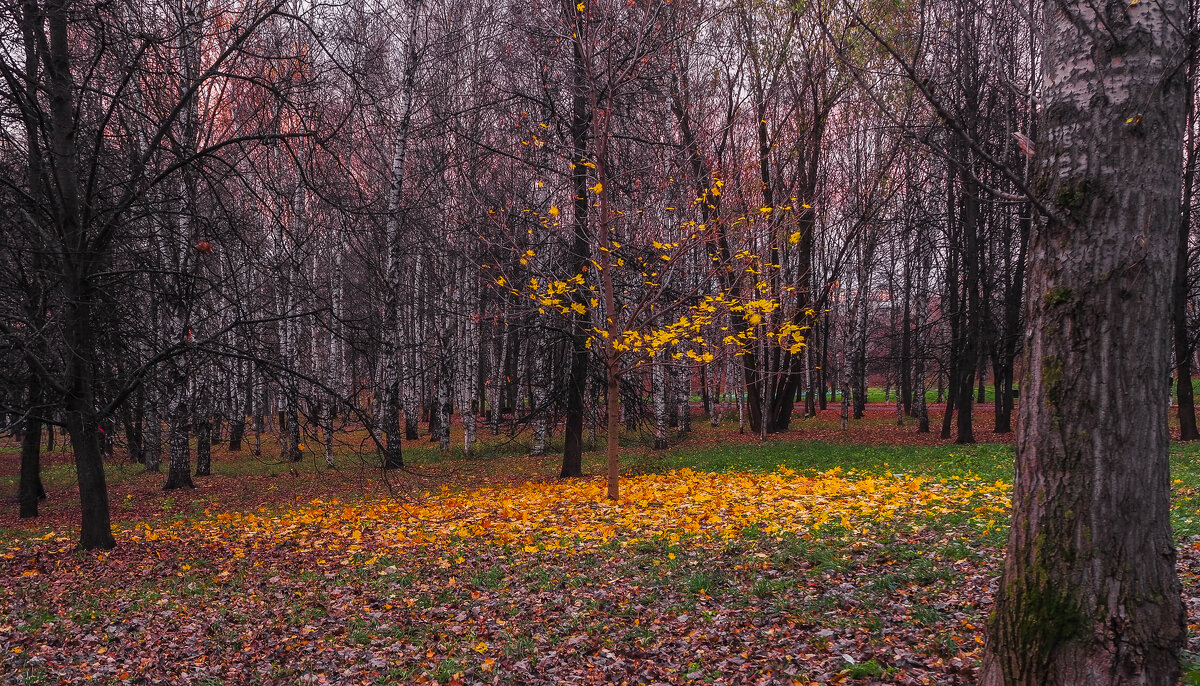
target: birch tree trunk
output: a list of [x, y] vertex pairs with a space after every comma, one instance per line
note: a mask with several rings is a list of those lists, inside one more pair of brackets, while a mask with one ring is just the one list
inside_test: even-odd
[[147, 382], [145, 422], [143, 432], [145, 471], [150, 472], [160, 472], [163, 446], [162, 419], [160, 411], [162, 394], [157, 380], [153, 378]]
[[[281, 223], [278, 235], [277, 248], [280, 252], [280, 273], [286, 275], [281, 280], [280, 314], [279, 328], [280, 346], [279, 352], [281, 365], [287, 366], [297, 359], [297, 323], [295, 317], [297, 294], [300, 285], [298, 256], [285, 249], [287, 242], [297, 241], [304, 222], [303, 209], [296, 206], [300, 204], [295, 198], [301, 193], [299, 186], [294, 192], [292, 206], [292, 235], [288, 238]], [[283, 408], [279, 418], [280, 458], [289, 462], [301, 461], [299, 414], [299, 390], [295, 379], [283, 379], [280, 385]]]
[[503, 406], [504, 370], [508, 339], [507, 328], [505, 324], [500, 323], [495, 326], [493, 334], [495, 339], [490, 347], [492, 355], [490, 368], [491, 376], [488, 389], [489, 421], [493, 435], [499, 434], [502, 417]]
[[[410, 305], [404, 308], [401, 329], [404, 335], [405, 347], [403, 354], [406, 365], [407, 373], [402, 381], [402, 400], [404, 415], [404, 435], [407, 440], [419, 440], [419, 424], [422, 404], [421, 400], [420, 381], [422, 377], [418, 369], [417, 345], [420, 323], [414, 307]], [[419, 254], [415, 259], [413, 283], [422, 283], [423, 260]]]
[[191, 409], [189, 398], [191, 391], [186, 369], [181, 359], [177, 357], [170, 365], [170, 373], [169, 380], [172, 386], [168, 419], [168, 476], [163, 490], [170, 490], [180, 488], [195, 488], [191, 475], [190, 455]]
[[399, 420], [401, 388], [401, 367], [400, 295], [402, 287], [403, 247], [400, 227], [406, 162], [414, 104], [414, 96], [417, 65], [417, 35], [419, 24], [420, 1], [409, 7], [411, 12], [409, 30], [402, 48], [405, 62], [403, 83], [400, 95], [399, 118], [393, 150], [386, 231], [386, 260], [382, 351], [383, 363], [383, 388], [380, 412], [382, 435], [381, 455], [383, 469], [399, 468], [404, 466]]
[[[179, 193], [185, 204], [179, 216], [176, 236], [164, 238], [164, 246], [173, 262], [174, 275], [171, 281], [172, 301], [168, 306], [168, 333], [179, 343], [190, 344], [193, 288], [190, 282], [192, 224], [196, 209], [196, 185], [185, 167], [179, 178]], [[176, 356], [167, 363], [169, 403], [168, 419], [169, 451], [168, 476], [163, 490], [195, 487], [191, 477], [190, 450], [190, 433], [193, 409], [191, 396], [195, 387], [189, 376], [185, 356]], [[182, 0], [178, 6], [180, 24], [179, 43], [182, 71], [177, 90], [184, 103], [180, 116], [181, 140], [181, 156], [191, 156], [196, 149], [198, 109], [195, 96], [188, 95], [196, 78], [199, 42], [196, 8], [191, 0]]]
[[254, 454], [257, 458], [262, 455], [262, 436], [265, 430], [265, 416], [268, 410], [268, 387], [256, 369], [252, 368], [253, 390], [252, 396], [254, 405], [253, 418], [254, 444]]
[[459, 380], [457, 384], [458, 396], [457, 402], [464, 429], [464, 454], [470, 457], [473, 453], [477, 435], [477, 414], [473, 405], [473, 401], [476, 395], [476, 384], [478, 377], [479, 341], [479, 323], [481, 318], [479, 310], [479, 299], [475, 290], [476, 280], [467, 269], [463, 269], [456, 280], [463, 293], [460, 309], [464, 316], [461, 325], [462, 333], [456, 367]]
[[439, 366], [437, 382], [436, 403], [435, 411], [438, 416], [436, 437], [441, 451], [447, 453], [450, 449], [451, 417], [454, 374], [452, 357], [447, 349], [450, 344], [449, 335], [444, 335], [438, 357]]
[[733, 362], [731, 359], [727, 379], [727, 388], [733, 389], [735, 393], [735, 401], [738, 414], [738, 428], [739, 434], [745, 433], [746, 425], [746, 413], [743, 399], [747, 386], [734, 382], [735, 377], [732, 368]]
[[692, 369], [689, 364], [681, 364], [674, 371], [673, 377], [675, 381], [673, 385], [675, 389], [675, 400], [678, 410], [678, 430], [681, 434], [691, 432], [691, 424], [690, 400], [691, 392], [691, 375]]
[[344, 276], [344, 251], [338, 237], [332, 247], [332, 269], [329, 283], [332, 318], [332, 329], [330, 333], [328, 384], [333, 391], [333, 396], [329, 398], [325, 411], [323, 428], [325, 465], [329, 469], [337, 469], [334, 457], [334, 428], [337, 412], [350, 387], [346, 372], [342, 321], [344, 314], [343, 296]]
[[1187, 7], [1183, 0], [1105, 5], [1102, 17], [1090, 3], [1047, 1], [1046, 33], [1037, 175], [1044, 206], [1053, 214], [1033, 231], [1012, 527], [984, 657], [983, 686], [1151, 685], [1178, 683], [1178, 655], [1187, 635], [1171, 525], [1166, 386], [1171, 368], [1169, 320], [1181, 182], [1183, 129], [1187, 110], [1185, 74]]
[[549, 429], [549, 414], [547, 385], [548, 381], [547, 377], [549, 364], [547, 359], [548, 354], [535, 354], [532, 371], [533, 427], [533, 438], [531, 450], [531, 455], [541, 456], [546, 454]]
[[655, 428], [655, 434], [653, 444], [653, 449], [660, 450], [668, 447], [667, 431], [668, 423], [668, 411], [667, 404], [668, 392], [665, 377], [666, 376], [664, 366], [661, 361], [653, 361], [651, 369], [651, 393], [653, 400], [653, 408]]

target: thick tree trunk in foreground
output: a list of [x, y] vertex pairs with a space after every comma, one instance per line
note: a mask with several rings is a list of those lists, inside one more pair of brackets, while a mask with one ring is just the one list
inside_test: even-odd
[[1037, 144], [1041, 195], [1054, 215], [1034, 232], [1030, 264], [1028, 320], [1018, 439], [1013, 524], [984, 659], [983, 686], [1164, 685], [1178, 683], [1178, 652], [1184, 641], [1184, 617], [1170, 519], [1166, 382], [1171, 368], [1169, 329], [1168, 322], [1179, 213], [1182, 137], [1187, 105], [1184, 75], [1186, 4], [1181, 0], [1108, 6], [1103, 18], [1086, 2], [1047, 2], [1041, 137]]

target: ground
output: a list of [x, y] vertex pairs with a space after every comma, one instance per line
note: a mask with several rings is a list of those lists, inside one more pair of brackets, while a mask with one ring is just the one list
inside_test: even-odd
[[[326, 470], [319, 455], [293, 466], [218, 450], [212, 477], [198, 479], [198, 490], [163, 493], [161, 477], [115, 461], [110, 470], [118, 549], [103, 554], [75, 550], [76, 513], [66, 455], [48, 457], [45, 517], [21, 523], [9, 501], [0, 517], [0, 673], [5, 683], [418, 683], [972, 684], [1006, 532], [1012, 453], [1006, 442], [958, 447], [895, 425], [895, 414], [877, 405], [843, 434], [835, 413], [796, 422], [794, 431], [763, 443], [728, 424], [714, 430], [697, 416], [693, 432], [665, 452], [646, 449], [647, 435], [625, 437], [621, 502], [606, 501], [601, 478], [558, 481], [556, 459], [525, 456], [526, 438], [481, 432], [486, 442], [478, 457], [443, 456], [423, 441], [409, 444], [410, 470], [383, 475], [347, 446], [338, 451], [338, 470]], [[1200, 652], [1200, 531], [1193, 500], [1200, 481], [1200, 448], [1173, 446], [1175, 513], [1193, 653]], [[0, 490], [15, 493], [16, 452], [10, 444], [0, 454]], [[979, 438], [997, 439], [984, 412]], [[587, 467], [598, 473], [600, 454], [589, 453]]]

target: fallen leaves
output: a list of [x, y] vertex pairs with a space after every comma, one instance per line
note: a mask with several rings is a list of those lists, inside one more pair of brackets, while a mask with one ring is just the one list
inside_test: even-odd
[[[622, 501], [608, 502], [600, 480], [431, 493], [415, 501], [310, 499], [304, 503], [174, 521], [154, 520], [119, 529], [119, 547], [105, 556], [75, 553], [64, 534], [4, 547], [0, 572], [0, 670], [15, 680], [120, 683], [591, 683], [972, 684], [1002, 536], [983, 533], [992, 520], [1004, 521], [1009, 487], [968, 475], [945, 479], [886, 473], [799, 473], [782, 469], [770, 474], [678, 471], [624, 479]], [[1185, 549], [1184, 570], [1196, 569], [1200, 548]], [[1184, 585], [1196, 587], [1194, 571]]]
[[352, 504], [320, 499], [279, 512], [225, 513], [201, 520], [160, 525], [139, 524], [122, 535], [132, 542], [208, 538], [226, 546], [235, 558], [251, 550], [286, 542], [300, 552], [320, 551], [335, 563], [344, 563], [360, 551], [405, 550], [441, 542], [480, 542], [492, 545], [519, 545], [527, 555], [556, 550], [586, 551], [620, 537], [622, 547], [659, 536], [702, 535], [728, 540], [739, 536], [744, 528], [759, 524], [766, 535], [788, 532], [812, 537], [832, 528], [863, 536], [898, 519], [944, 515], [967, 508], [983, 522], [1005, 511], [1009, 497], [1006, 483], [989, 484], [966, 476], [953, 482], [901, 475], [846, 475], [837, 470], [806, 476], [784, 469], [771, 474], [708, 474], [685, 469], [658, 475], [645, 475], [623, 480], [621, 502], [608, 501], [601, 481], [537, 484], [505, 489], [484, 488], [464, 493], [432, 495], [415, 504], [383, 499]]

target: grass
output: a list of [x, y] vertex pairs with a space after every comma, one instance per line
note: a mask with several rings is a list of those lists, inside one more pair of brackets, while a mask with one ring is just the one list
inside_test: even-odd
[[860, 679], [875, 678], [882, 677], [890, 672], [872, 659], [862, 663], [850, 664], [846, 670], [846, 676], [853, 679]]
[[772, 471], [782, 466], [799, 471], [823, 472], [832, 469], [853, 470], [866, 473], [904, 473], [933, 477], [957, 477], [973, 475], [989, 481], [1000, 480], [1011, 481], [1013, 472], [1013, 450], [1011, 446], [1000, 444], [917, 446], [875, 446], [789, 439], [778, 439], [765, 442], [740, 444], [735, 447], [719, 445], [679, 448], [657, 465], [658, 469], [687, 467], [699, 471], [723, 472], [728, 471]]
[[[895, 388], [891, 389], [890, 393], [884, 388], [870, 386], [867, 390], [867, 402], [872, 403], [895, 402], [897, 393]], [[995, 387], [991, 384], [985, 384], [985, 402], [994, 402], [996, 395]], [[832, 389], [826, 402], [833, 403], [841, 403], [841, 389]], [[938, 402], [936, 387], [926, 389], [926, 402], [930, 404]], [[699, 403], [702, 398], [698, 395], [692, 395], [690, 401]], [[1200, 378], [1194, 380], [1194, 385], [1200, 391]], [[978, 398], [976, 389], [975, 397]], [[941, 402], [945, 401], [944, 395]]]
[[1185, 651], [1181, 656], [1181, 682], [1182, 686], [1200, 686], [1200, 654], [1193, 653]]

